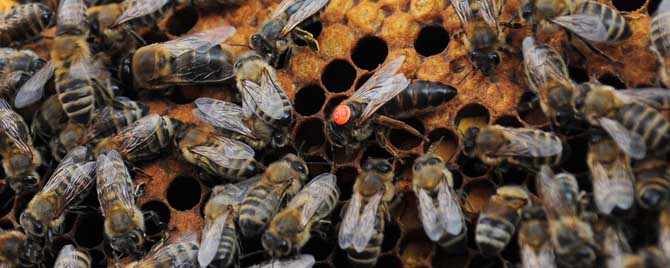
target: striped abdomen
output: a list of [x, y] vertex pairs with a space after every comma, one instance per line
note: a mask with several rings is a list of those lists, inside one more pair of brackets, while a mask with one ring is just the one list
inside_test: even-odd
[[55, 73], [55, 79], [56, 89], [58, 93], [58, 97], [63, 109], [68, 117], [72, 122], [85, 125], [89, 123], [95, 108], [95, 96], [93, 87], [90, 80], [74, 77], [70, 77], [68, 68], [56, 68]]
[[0, 46], [9, 46], [13, 44], [34, 40], [39, 38], [42, 31], [47, 28], [52, 24], [53, 11], [46, 5], [39, 3], [33, 3], [29, 4], [15, 5], [9, 12], [0, 15]]
[[568, 148], [562, 141], [559, 137], [551, 133], [537, 130], [533, 130], [534, 139], [541, 143], [546, 143], [546, 146], [561, 146], [561, 152], [554, 155], [544, 156], [531, 157], [525, 156], [514, 156], [508, 157], [507, 161], [511, 163], [532, 169], [534, 168], [538, 168], [543, 165], [548, 165], [554, 167], [559, 165], [563, 159], [565, 159], [568, 154]]
[[[229, 159], [229, 161], [233, 167], [228, 167], [222, 166], [209, 158], [200, 154], [195, 154], [189, 153], [194, 159], [189, 162], [202, 168], [213, 174], [232, 180], [238, 181], [244, 178], [248, 178], [260, 173], [264, 170], [261, 164], [257, 162], [254, 158], [244, 159]], [[192, 160], [187, 157], [184, 157], [188, 160]]]
[[287, 126], [291, 125], [294, 120], [293, 111], [293, 107], [289, 98], [284, 92], [280, 92], [282, 103], [281, 102], [282, 115], [283, 115], [281, 119], [275, 119], [266, 114], [263, 110], [258, 107], [256, 109], [256, 114], [259, 115], [260, 119], [272, 126], [277, 126], [273, 128], [279, 128], [282, 126]]
[[629, 130], [640, 135], [647, 146], [647, 155], [653, 154], [658, 155], [664, 154], [670, 151], [670, 123], [656, 110], [643, 104], [635, 102], [631, 102], [626, 104], [620, 108], [617, 114], [617, 121], [618, 121]]
[[611, 7], [595, 1], [585, 1], [584, 3], [576, 8], [574, 14], [586, 14], [599, 16], [600, 20], [605, 26], [608, 32], [607, 41], [619, 41], [627, 39], [632, 35], [632, 32], [624, 17], [616, 10]]
[[186, 64], [189, 68], [187, 72], [181, 71], [168, 78], [172, 81], [182, 81], [176, 84], [196, 84], [219, 83], [227, 80], [234, 76], [233, 69], [233, 56], [225, 49], [217, 45], [205, 51], [192, 50], [179, 56], [180, 57], [171, 64], [174, 69], [180, 65]]
[[140, 146], [132, 148], [125, 148], [125, 159], [130, 162], [148, 160], [160, 156], [161, 152], [172, 144], [176, 129], [181, 125], [180, 121], [171, 118], [167, 116], [161, 116], [160, 124], [157, 126], [158, 130], [145, 143]]
[[107, 106], [95, 114], [93, 122], [90, 125], [82, 143], [86, 143], [110, 136], [118, 132], [127, 126], [143, 117], [147, 113], [146, 107], [138, 107], [134, 109], [117, 109], [111, 106]]
[[280, 193], [275, 190], [272, 186], [265, 183], [260, 183], [252, 188], [241, 204], [239, 218], [238, 222], [242, 233], [245, 237], [252, 237], [261, 233], [265, 228], [271, 219], [276, 214], [276, 209], [281, 201]]
[[650, 28], [650, 36], [651, 42], [655, 49], [659, 52], [661, 56], [666, 56], [670, 54], [670, 11], [665, 13], [658, 14], [651, 19]]
[[[164, 18], [168, 16], [172, 13], [174, 4], [177, 2], [172, 0], [171, 0], [167, 2], [167, 3], [157, 10], [153, 12], [143, 16], [135, 18], [127, 22], [133, 30], [137, 30], [138, 28], [147, 27], [152, 27], [156, 25]], [[138, 4], [142, 4], [143, 1], [128, 1], [133, 5]], [[152, 0], [155, 1], [160, 1], [158, 0]]]
[[437, 82], [418, 80], [413, 80], [411, 84], [400, 93], [390, 100], [379, 109], [379, 114], [402, 119], [429, 112], [434, 110], [441, 105], [451, 100], [457, 93], [456, 89], [449, 85]]
[[636, 197], [639, 204], [646, 209], [660, 209], [666, 206], [670, 201], [670, 179], [667, 172], [668, 167], [667, 160], [663, 157], [648, 157], [644, 159], [634, 162], [632, 167], [636, 178]]
[[229, 221], [223, 229], [216, 256], [213, 262], [213, 267], [233, 267], [234, 262], [236, 257], [239, 253], [237, 238], [237, 233], [233, 222]]
[[353, 247], [347, 249], [347, 254], [350, 261], [354, 267], [373, 267], [377, 262], [379, 256], [381, 252], [381, 246], [383, 241], [384, 231], [385, 226], [384, 215], [382, 209], [378, 209], [374, 228], [374, 232], [368, 243], [367, 247], [360, 253], [356, 251]]
[[[515, 233], [516, 225], [518, 221], [518, 216], [514, 216], [510, 219], [500, 217], [498, 211], [484, 211], [480, 216], [476, 226], [475, 235], [475, 241], [482, 254], [489, 256], [493, 256], [501, 252], [511, 240], [513, 234]], [[497, 207], [497, 209], [512, 209], [508, 207]], [[509, 215], [516, 215], [516, 213], [505, 213]]]
[[54, 268], [91, 268], [91, 259], [87, 254], [82, 251], [74, 249], [72, 245], [68, 245], [62, 250], [69, 250], [68, 254], [63, 254], [59, 256], [54, 265]]
[[196, 242], [180, 242], [182, 243], [171, 244], [157, 251], [150, 259], [154, 261], [153, 263], [142, 263], [135, 267], [195, 267], [196, 258], [199, 247]]

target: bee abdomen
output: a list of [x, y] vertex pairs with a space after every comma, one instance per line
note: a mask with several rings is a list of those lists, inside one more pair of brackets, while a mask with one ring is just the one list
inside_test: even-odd
[[61, 73], [61, 75], [57, 75], [56, 88], [58, 92], [58, 97], [66, 114], [73, 122], [81, 124], [87, 124], [91, 117], [95, 107], [93, 89], [86, 80], [76, 79], [70, 79], [65, 73]]
[[231, 226], [226, 226], [223, 230], [222, 236], [220, 241], [215, 260], [216, 265], [213, 267], [231, 267], [236, 256], [238, 252], [236, 236], [236, 230]]
[[618, 117], [621, 123], [628, 129], [640, 135], [647, 146], [648, 154], [652, 151], [657, 155], [664, 154], [670, 151], [670, 124], [659, 112], [654, 109], [638, 103], [633, 102], [625, 105], [619, 109]]
[[585, 1], [577, 10], [576, 14], [586, 14], [599, 16], [602, 23], [606, 26], [608, 34], [607, 39], [609, 41], [619, 41], [627, 39], [632, 36], [632, 32], [624, 17], [616, 10], [606, 5], [593, 1]]
[[380, 114], [386, 115], [395, 118], [406, 118], [432, 111], [451, 100], [457, 94], [457, 90], [453, 87], [449, 85], [437, 82], [420, 80], [414, 80], [407, 88], [383, 105], [379, 110]]
[[495, 255], [501, 252], [510, 241], [513, 233], [515, 232], [515, 225], [509, 221], [490, 217], [486, 215], [482, 215], [477, 223], [475, 233], [475, 241], [482, 254], [487, 255]]
[[91, 267], [91, 260], [89, 256], [85, 253], [79, 250], [75, 250], [73, 255], [66, 255], [58, 259], [56, 265], [55, 263], [54, 268], [66, 268], [64, 267], [73, 268], [87, 268]]
[[[182, 75], [182, 79], [186, 81], [190, 81], [194, 82], [203, 81], [224, 80], [233, 76], [233, 65], [231, 55], [220, 46], [215, 46], [206, 51], [199, 51], [195, 50], [181, 56], [180, 57], [179, 61], [188, 62], [192, 62], [190, 70]], [[184, 58], [188, 56], [189, 58]]]
[[664, 13], [660, 14], [657, 14], [652, 20], [650, 24], [650, 38], [652, 43], [657, 51], [662, 55], [668, 55], [670, 52], [670, 46], [666, 45], [670, 43], [670, 13]]
[[268, 198], [269, 195], [274, 195], [269, 187], [263, 185], [259, 185], [250, 191], [240, 207], [239, 224], [242, 234], [247, 237], [258, 235], [265, 227], [276, 205], [273, 201], [279, 199], [275, 198]]
[[193, 267], [191, 266], [195, 261], [196, 257], [199, 247], [197, 243], [193, 242], [186, 242], [182, 243], [176, 244], [168, 250], [165, 253], [170, 261], [165, 263], [170, 263], [178, 267]]
[[437, 242], [441, 247], [446, 249], [449, 248], [456, 247], [454, 246], [464, 244], [461, 242], [465, 242], [466, 233], [466, 229], [464, 227], [460, 234], [456, 235], [452, 235], [448, 233], [445, 233]]
[[0, 35], [0, 46], [8, 46], [13, 43], [33, 40], [39, 37], [41, 32], [50, 26], [54, 12], [46, 5], [39, 3], [32, 3], [30, 4], [25, 4], [15, 5], [9, 12], [0, 15]]
[[384, 224], [385, 224], [383, 216], [381, 212], [378, 212], [377, 219], [375, 225], [375, 232], [372, 236], [367, 246], [363, 251], [359, 253], [355, 249], [351, 248], [347, 249], [347, 255], [350, 261], [354, 267], [373, 267], [377, 262], [379, 256], [381, 252], [381, 245], [383, 241]]
[[666, 206], [670, 201], [670, 181], [667, 176], [667, 165], [664, 157], [655, 158], [651, 157], [633, 163], [633, 169], [635, 173], [636, 181], [636, 198], [638, 203], [643, 207], [647, 209], [659, 209]]
[[[166, 4], [157, 10], [153, 12], [138, 18], [132, 20], [128, 22], [131, 26], [140, 27], [149, 27], [158, 23], [163, 18], [167, 16], [167, 15], [172, 9], [175, 2], [171, 0]], [[131, 2], [132, 3], [141, 3], [141, 1]]]

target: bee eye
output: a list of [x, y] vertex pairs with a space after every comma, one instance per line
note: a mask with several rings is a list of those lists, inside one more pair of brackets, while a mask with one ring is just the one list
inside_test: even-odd
[[368, 171], [373, 169], [373, 165], [369, 163], [366, 163], [363, 168], [364, 170]]
[[434, 164], [439, 164], [440, 162], [441, 161], [437, 158], [431, 158], [426, 162], [429, 164], [436, 165]]
[[385, 173], [390, 171], [391, 170], [391, 166], [386, 164], [379, 166], [379, 171]]
[[495, 64], [499, 64], [500, 63], [500, 59], [498, 54], [496, 53], [492, 53], [488, 55], [489, 60]]
[[473, 51], [470, 53], [470, 57], [472, 61], [473, 60], [479, 57], [480, 53], [477, 51]]

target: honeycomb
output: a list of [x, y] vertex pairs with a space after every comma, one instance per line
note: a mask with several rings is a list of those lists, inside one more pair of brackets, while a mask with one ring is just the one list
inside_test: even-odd
[[[392, 222], [387, 225], [377, 267], [502, 267], [507, 263], [520, 261], [515, 237], [498, 258], [486, 258], [479, 254], [474, 243], [474, 226], [478, 214], [499, 185], [524, 184], [535, 194], [530, 173], [514, 168], [501, 174], [494, 173], [479, 161], [463, 156], [458, 145], [468, 127], [490, 124], [548, 129], [547, 119], [539, 108], [521, 109], [533, 96], [527, 92], [520, 52], [502, 55], [502, 63], [492, 78], [472, 70], [461, 40], [451, 39], [462, 27], [454, 10], [445, 0], [331, 0], [321, 16], [321, 21], [307, 28], [318, 37], [321, 49], [317, 54], [306, 47], [295, 48], [290, 65], [278, 72], [278, 78], [295, 106], [297, 122], [292, 131], [293, 142], [301, 147], [301, 153], [309, 164], [310, 178], [325, 171], [336, 173], [341, 191], [340, 201], [331, 218], [333, 225], [332, 238], [313, 237], [301, 252], [315, 255], [318, 267], [349, 267], [346, 253], [338, 248], [334, 238], [342, 205], [351, 197], [353, 184], [362, 163], [368, 157], [391, 158], [390, 154], [374, 143], [351, 155], [330, 145], [324, 134], [325, 118], [335, 106], [354, 92], [380, 64], [399, 55], [406, 55], [406, 60], [401, 70], [410, 78], [445, 82], [458, 88], [458, 96], [433, 113], [404, 121], [423, 133], [431, 141], [426, 142], [403, 131], [395, 130], [388, 134], [393, 147], [411, 156], [402, 161], [394, 160], [402, 197], [392, 211]], [[538, 35], [539, 40], [568, 53], [571, 77], [579, 82], [595, 79], [618, 88], [651, 86], [657, 81], [657, 62], [649, 50], [648, 23], [659, 1], [641, 0], [599, 0], [622, 11], [635, 34], [629, 40], [613, 44], [598, 44], [600, 48], [619, 62], [615, 64], [592, 53], [582, 44], [576, 41], [576, 49], [568, 49], [566, 34]], [[436, 152], [454, 166], [455, 187], [463, 197], [462, 205], [467, 217], [468, 239], [465, 255], [444, 252], [426, 237], [418, 220], [416, 199], [411, 191], [411, 167], [414, 157], [422, 154], [429, 143], [441, 141]], [[146, 183], [146, 192], [140, 201], [141, 209], [155, 211], [172, 235], [201, 231], [202, 211], [212, 187], [198, 179], [203, 175], [199, 169], [184, 162], [176, 150], [164, 158], [138, 165], [142, 172], [134, 172], [135, 183]], [[278, 0], [248, 0], [242, 6], [217, 10], [198, 10], [192, 7], [181, 7], [160, 23], [160, 32], [144, 35], [148, 42], [164, 41], [189, 32], [195, 32], [222, 25], [234, 25], [238, 31], [227, 43], [246, 45], [249, 37], [278, 4]], [[67, 215], [65, 234], [54, 239], [54, 253], [68, 242], [89, 250], [95, 267], [107, 266], [109, 249], [103, 242], [102, 217], [97, 213], [83, 213]], [[191, 113], [194, 98], [205, 97], [232, 100], [236, 91], [233, 84], [223, 87], [182, 87], [165, 96], [160, 94], [139, 94], [140, 100], [148, 103], [152, 112], [196, 123]], [[18, 227], [18, 217], [35, 193], [15, 194], [4, 180], [0, 182], [0, 229]], [[585, 159], [587, 139], [583, 137], [565, 137], [573, 149], [571, 158], [561, 168], [578, 175], [582, 188], [590, 190]], [[242, 239], [242, 267], [264, 258], [260, 242]], [[507, 29], [507, 43], [518, 49], [529, 29]], [[519, 6], [519, 0], [507, 0], [500, 22], [513, 20]], [[268, 164], [294, 149], [259, 152], [259, 159]], [[50, 40], [45, 39], [30, 46], [46, 57]], [[160, 239], [161, 228], [149, 220], [147, 234], [154, 239]], [[93, 190], [83, 204], [97, 208], [97, 198]], [[8, 6], [7, 0], [1, 0], [2, 6]], [[54, 256], [49, 256], [48, 264], [52, 264]], [[20, 111], [29, 116], [31, 110]], [[242, 48], [230, 47], [239, 52]]]

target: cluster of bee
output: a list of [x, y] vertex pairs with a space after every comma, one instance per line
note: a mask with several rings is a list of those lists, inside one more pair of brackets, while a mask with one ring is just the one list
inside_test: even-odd
[[[319, 42], [304, 28], [317, 19], [329, 0], [283, 0], [249, 39], [249, 51], [235, 54], [226, 41], [235, 34], [235, 27], [223, 26], [181, 36], [166, 42], [147, 44], [142, 36], [156, 28], [159, 21], [181, 6], [234, 8], [240, 0], [129, 0], [122, 2], [64, 0], [17, 4], [0, 16], [0, 135], [0, 152], [6, 183], [16, 192], [37, 192], [19, 217], [20, 228], [0, 232], [0, 268], [44, 265], [45, 256], [53, 253], [52, 241], [63, 232], [67, 213], [77, 213], [84, 198], [94, 187], [104, 219], [104, 234], [115, 266], [122, 257], [131, 259], [125, 267], [239, 267], [243, 251], [239, 238], [260, 239], [265, 254], [273, 259], [256, 267], [312, 267], [315, 257], [300, 252], [314, 234], [337, 237], [337, 243], [356, 267], [374, 267], [382, 250], [385, 226], [393, 220], [391, 208], [405, 193], [389, 159], [366, 158], [353, 186], [352, 197], [343, 207], [339, 225], [328, 220], [340, 197], [337, 177], [331, 173], [311, 174], [301, 155], [287, 154], [266, 166], [256, 159], [256, 151], [291, 146], [300, 151], [289, 134], [296, 120], [292, 103], [277, 79], [275, 70], [289, 63], [293, 49], [301, 43], [318, 52]], [[534, 35], [526, 37], [521, 46], [527, 83], [551, 123], [552, 132], [534, 129], [497, 126], [473, 127], [466, 131], [461, 147], [463, 154], [500, 169], [515, 165], [535, 175], [536, 193], [520, 185], [501, 185], [478, 216], [474, 232], [475, 243], [483, 256], [499, 256], [518, 236], [522, 267], [561, 267], [568, 268], [613, 267], [638, 268], [670, 267], [670, 176], [666, 157], [670, 149], [670, 122], [658, 111], [670, 98], [670, 91], [660, 88], [620, 90], [593, 81], [579, 84], [571, 80], [563, 56], [559, 51], [534, 39]], [[601, 42], [619, 42], [632, 36], [625, 18], [615, 8], [590, 0], [525, 0], [517, 12], [520, 22], [497, 22], [505, 3], [494, 0], [450, 0], [464, 29], [456, 34], [467, 49], [472, 70], [494, 77], [502, 52], [513, 53], [516, 49], [506, 44], [505, 29], [527, 27], [534, 33], [564, 30], [603, 58], [614, 60], [596, 46]], [[399, 161], [408, 156], [390, 146], [388, 131], [399, 128], [425, 140], [421, 132], [401, 120], [432, 112], [458, 95], [455, 87], [437, 82], [408, 79], [400, 70], [406, 57], [401, 55], [386, 61], [356, 91], [327, 114], [326, 130], [328, 142], [350, 154], [374, 141]], [[170, 150], [178, 151], [182, 160], [208, 173], [206, 184], [216, 184], [204, 209], [204, 226], [199, 238], [195, 233], [159, 240], [147, 251], [146, 219], [152, 216], [137, 207], [143, 186], [135, 184], [128, 167], [157, 159]], [[448, 163], [431, 147], [412, 164], [411, 191], [418, 201], [419, 217], [426, 236], [445, 250], [467, 248], [467, 223]], [[129, 91], [168, 91], [174, 87], [222, 85], [233, 81], [239, 92], [239, 101], [231, 102], [205, 97], [194, 100], [193, 115], [201, 121], [195, 124], [151, 112], [146, 104], [123, 95]], [[559, 133], [576, 131], [591, 136], [587, 159], [593, 192], [583, 192], [574, 174], [553, 172], [567, 157], [569, 149]], [[650, 24], [652, 48], [661, 63], [660, 83], [670, 86], [670, 39], [670, 1], [662, 1]], [[658, 213], [657, 238], [634, 251], [629, 242], [630, 235], [620, 216], [637, 209]], [[86, 251], [67, 244], [57, 254], [54, 267], [92, 267], [92, 260]], [[56, 27], [48, 61], [20, 46], [37, 39], [52, 25]], [[38, 110], [28, 124], [18, 111], [33, 106]], [[43, 98], [53, 77], [55, 93], [36, 105]], [[49, 158], [58, 163], [49, 176], [41, 168], [50, 166]]]

